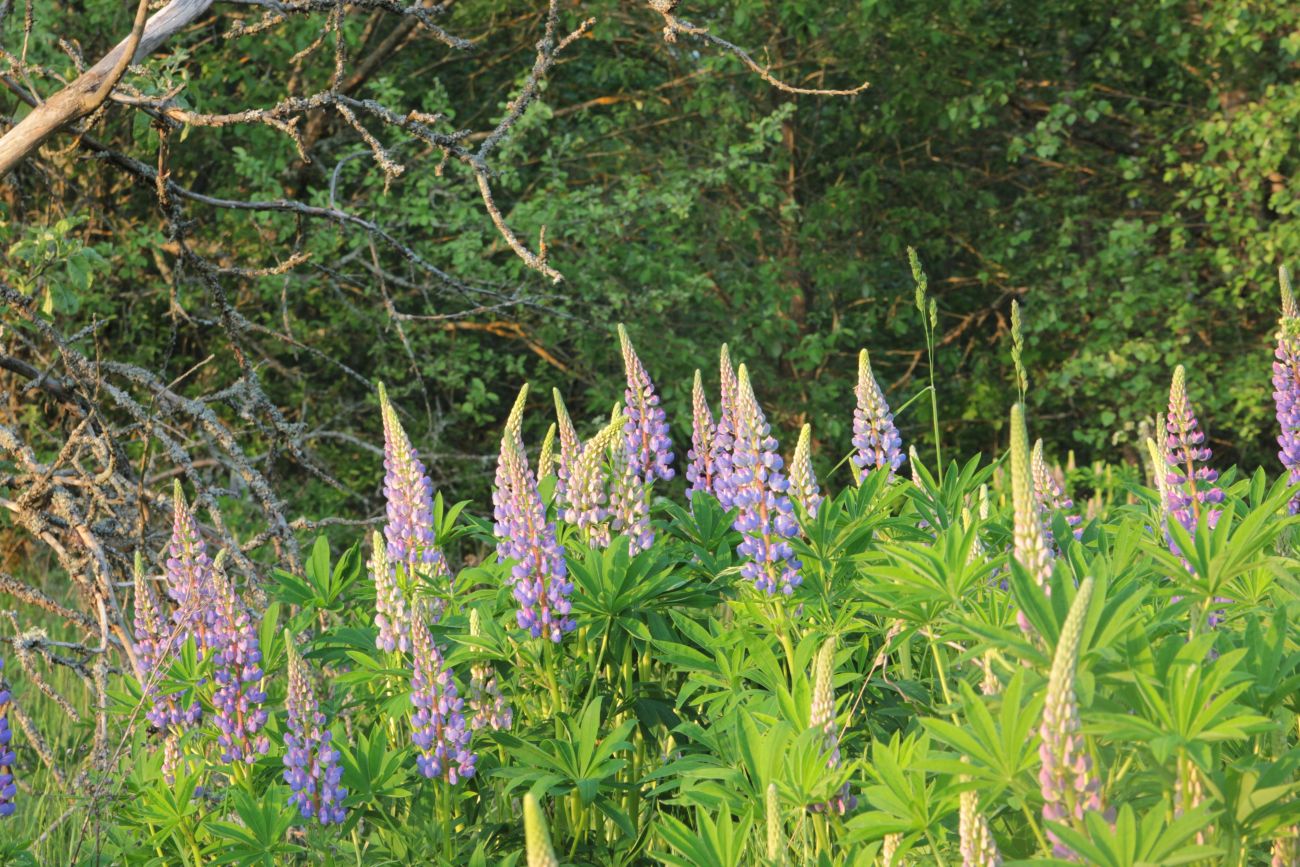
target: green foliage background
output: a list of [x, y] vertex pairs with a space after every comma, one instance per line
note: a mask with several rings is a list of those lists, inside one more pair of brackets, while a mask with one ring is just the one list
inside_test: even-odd
[[[358, 495], [374, 497], [377, 457], [336, 434], [377, 442], [379, 423], [366, 380], [385, 379], [448, 495], [483, 497], [504, 399], [528, 378], [542, 401], [558, 385], [579, 417], [603, 416], [616, 396], [613, 322], [626, 321], [667, 401], [684, 453], [690, 376], [697, 365], [713, 375], [722, 340], [755, 370], [756, 386], [783, 438], [814, 417], [821, 456], [847, 452], [855, 352], [865, 345], [896, 407], [926, 382], [921, 323], [913, 309], [904, 246], [918, 247], [940, 307], [938, 367], [942, 437], [961, 454], [998, 448], [1005, 410], [1015, 394], [1005, 339], [1012, 298], [1024, 304], [1034, 424], [1056, 450], [1112, 459], [1117, 442], [1135, 459], [1136, 424], [1161, 410], [1171, 367], [1182, 361], [1217, 455], [1276, 468], [1268, 380], [1278, 264], [1300, 261], [1296, 130], [1300, 129], [1300, 6], [1266, 0], [1087, 2], [1081, 0], [732, 2], [680, 6], [678, 13], [753, 51], [781, 77], [805, 86], [847, 87], [867, 78], [873, 86], [857, 98], [793, 97], [769, 87], [731, 57], [686, 41], [664, 43], [661, 18], [640, 4], [598, 0], [565, 5], [567, 23], [595, 15], [593, 34], [569, 52], [496, 160], [498, 198], [519, 235], [534, 240], [545, 225], [552, 263], [569, 278], [555, 287], [521, 267], [484, 216], [471, 176], [388, 136], [407, 173], [388, 186], [352, 129], [328, 124], [302, 167], [288, 138], [262, 125], [188, 129], [170, 139], [172, 178], [203, 194], [239, 199], [293, 197], [316, 204], [336, 204], [382, 225], [439, 268], [528, 298], [530, 303], [478, 312], [476, 298], [447, 293], [381, 246], [373, 254], [387, 276], [376, 277], [365, 235], [284, 217], [190, 207], [195, 247], [226, 265], [265, 268], [301, 249], [312, 259], [286, 277], [227, 279], [227, 292], [268, 334], [252, 335], [270, 394], [308, 428], [331, 432], [312, 443]], [[175, 378], [215, 351], [210, 306], [193, 275], [177, 274], [154, 193], [79, 151], [63, 136], [1, 186], [3, 277], [42, 285], [64, 327], [104, 317], [100, 345]], [[444, 26], [476, 43], [461, 55], [421, 35], [392, 55], [356, 93], [400, 109], [445, 113], [448, 129], [489, 130], [529, 67], [545, 9], [538, 3], [467, 0], [453, 4]], [[188, 106], [211, 113], [265, 105], [325, 87], [334, 63], [330, 44], [292, 66], [289, 60], [317, 37], [321, 20], [293, 20], [260, 36], [222, 39], [239, 7], [218, 8], [130, 79], [146, 93], [183, 89]], [[54, 36], [76, 36], [88, 58], [129, 28], [130, 8], [96, 1], [77, 8], [40, 7], [29, 56], [68, 76], [76, 73]], [[159, 141], [145, 114], [115, 106], [95, 125], [95, 135], [153, 165]], [[65, 268], [37, 269], [40, 235], [61, 219], [82, 254]], [[186, 379], [190, 391], [215, 390], [236, 374], [225, 352]], [[393, 22], [364, 38], [368, 17], [355, 11], [344, 18], [350, 52], [362, 57]], [[899, 418], [905, 441], [926, 441], [931, 423], [923, 401]], [[4, 22], [4, 45], [21, 43], [21, 15]], [[468, 314], [458, 319], [395, 321], [389, 309], [418, 316]], [[0, 114], [17, 113], [17, 100], [0, 90]], [[321, 498], [314, 481], [293, 489]]]

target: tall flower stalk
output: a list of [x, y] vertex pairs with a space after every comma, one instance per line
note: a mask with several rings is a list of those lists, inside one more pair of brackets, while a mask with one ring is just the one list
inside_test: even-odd
[[459, 698], [451, 672], [446, 666], [421, 613], [417, 610], [412, 622], [412, 658], [411, 701], [414, 707], [412, 740], [418, 751], [417, 766], [421, 774], [428, 778], [440, 778], [453, 785], [474, 775], [476, 767], [476, 755], [469, 750], [470, 736], [463, 714], [463, 700]]
[[812, 464], [810, 452], [811, 428], [810, 424], [803, 424], [790, 465], [790, 493], [794, 500], [800, 504], [809, 517], [815, 518], [823, 500]]
[[[826, 756], [827, 769], [838, 768], [840, 762], [839, 735], [835, 711], [835, 702], [833, 686], [835, 641], [833, 637], [825, 640], [819, 651], [814, 667], [812, 701], [810, 712], [810, 728], [822, 736], [822, 749]], [[809, 809], [816, 813], [825, 812], [844, 815], [856, 808], [856, 800], [847, 782], [826, 802], [811, 805]]]
[[269, 716], [263, 705], [267, 697], [262, 687], [263, 673], [257, 628], [229, 578], [218, 569], [213, 576], [218, 588], [217, 614], [214, 632], [214, 654], [216, 688], [212, 700], [215, 710], [218, 740], [224, 762], [252, 764], [269, 750], [269, 741], [262, 731]]
[[790, 595], [801, 582], [800, 564], [789, 541], [798, 532], [777, 443], [755, 397], [746, 367], [742, 363], [737, 378], [736, 433], [733, 474], [734, 505], [739, 510], [733, 525], [743, 538], [737, 552], [746, 559], [740, 570], [760, 591]]
[[377, 628], [376, 647], [387, 652], [399, 651], [404, 652], [410, 650], [410, 617], [404, 592], [399, 582], [396, 570], [390, 563], [388, 557], [388, 546], [377, 530], [372, 534], [372, 554], [370, 569], [376, 593], [374, 622]]
[[562, 513], [565, 520], [580, 529], [588, 545], [599, 548], [607, 548], [611, 542], [610, 507], [608, 464], [611, 447], [616, 447], [621, 452], [624, 446], [619, 436], [623, 429], [624, 419], [619, 406], [619, 411], [608, 425], [582, 446], [571, 466], [567, 504]]
[[692, 395], [692, 445], [687, 455], [689, 463], [685, 474], [689, 483], [688, 499], [698, 492], [713, 494], [717, 473], [715, 449], [716, 426], [703, 388], [701, 372], [697, 369], [694, 376]]
[[[1042, 521], [1042, 515], [1035, 492], [1026, 424], [1022, 404], [1012, 406], [1010, 421], [1011, 474], [1013, 505], [1013, 556], [1041, 589], [1050, 594], [1050, 582], [1053, 565], [1053, 559]], [[1034, 630], [1022, 612], [1017, 611], [1017, 623], [1027, 635]]]
[[526, 862], [528, 867], [559, 867], [559, 862], [553, 847], [547, 825], [539, 803], [533, 793], [527, 792], [523, 799], [523, 819], [525, 834]]
[[[511, 727], [513, 719], [512, 709], [500, 691], [495, 670], [488, 662], [477, 662], [472, 665], [467, 705], [471, 716], [470, 725], [473, 730], [488, 728], [495, 730], [507, 730]], [[477, 608], [470, 611], [469, 624], [471, 637], [481, 636], [481, 618]]]
[[438, 545], [433, 524], [433, 486], [424, 466], [401, 424], [382, 384], [379, 393], [385, 440], [385, 475], [384, 486], [387, 521], [384, 530], [389, 568], [405, 570], [406, 581], [414, 581], [418, 578], [442, 578], [449, 574], [447, 563]]
[[183, 699], [184, 693], [162, 695], [158, 684], [164, 676], [174, 650], [175, 637], [181, 627], [169, 625], [145, 572], [142, 557], [136, 556], [134, 582], [135, 599], [133, 625], [138, 667], [137, 675], [147, 707], [146, 717], [166, 738], [197, 724], [201, 715], [201, 706], [196, 700], [185, 706]]
[[297, 805], [302, 818], [315, 819], [324, 825], [342, 823], [347, 816], [343, 803], [347, 796], [347, 789], [340, 786], [343, 769], [339, 763], [340, 753], [332, 744], [332, 734], [327, 726], [327, 717], [321, 712], [311, 681], [311, 674], [307, 665], [293, 645], [291, 636], [285, 636], [288, 659], [288, 681], [284, 766], [283, 778], [291, 790], [290, 801]]
[[1001, 867], [1002, 858], [986, 818], [979, 810], [979, 795], [977, 789], [965, 789], [960, 796], [959, 823], [959, 844], [963, 867]]
[[1044, 526], [1044, 531], [1049, 543], [1053, 543], [1052, 531], [1050, 527], [1053, 513], [1059, 512], [1063, 514], [1076, 540], [1082, 536], [1082, 517], [1075, 513], [1073, 500], [1065, 492], [1047, 465], [1044, 455], [1043, 440], [1037, 439], [1032, 452], [1032, 468], [1034, 488]]
[[674, 457], [666, 416], [660, 404], [660, 399], [622, 324], [618, 328], [627, 384], [625, 394], [627, 419], [624, 429], [632, 469], [648, 486], [657, 478], [666, 481], [671, 480], [675, 474], [672, 464]]
[[553, 398], [556, 410], [559, 447], [559, 456], [556, 465], [557, 480], [554, 495], [555, 506], [559, 509], [568, 504], [568, 487], [573, 465], [581, 450], [581, 442], [559, 390], [553, 388]]
[[14, 770], [16, 759], [12, 746], [12, 730], [8, 718], [11, 701], [11, 692], [4, 678], [4, 659], [0, 657], [0, 819], [9, 817], [15, 812], [16, 806], [15, 802], [17, 791]]
[[186, 503], [179, 480], [174, 483], [173, 502], [173, 526], [166, 564], [167, 594], [175, 602], [177, 609], [173, 614], [174, 622], [181, 628], [180, 642], [193, 637], [200, 659], [213, 646], [217, 601], [213, 565], [192, 512]]
[[544, 636], [557, 643], [575, 626], [569, 615], [572, 584], [568, 581], [564, 550], [557, 540], [555, 523], [549, 521], [535, 478], [525, 455], [521, 433], [522, 413], [527, 390], [525, 385], [508, 419], [501, 443], [493, 499], [498, 558], [502, 562], [514, 560], [511, 570], [514, 597], [520, 606], [516, 622], [534, 637]]
[[[1273, 393], [1279, 430], [1279, 459], [1288, 472], [1289, 482], [1294, 485], [1300, 482], [1300, 314], [1292, 291], [1290, 275], [1283, 265], [1279, 270], [1282, 312], [1278, 330], [1272, 381], [1274, 389]], [[1289, 501], [1289, 514], [1300, 514], [1300, 493]]]
[[733, 459], [736, 431], [737, 377], [731, 361], [728, 345], [723, 344], [720, 351], [719, 371], [720, 375], [720, 395], [719, 412], [712, 444], [713, 464], [715, 468], [714, 492], [723, 508], [730, 509], [734, 504], [734, 488], [732, 483]]
[[1187, 395], [1184, 368], [1179, 364], [1174, 373], [1170, 392], [1168, 417], [1166, 422], [1167, 508], [1168, 514], [1190, 532], [1194, 532], [1204, 513], [1208, 526], [1214, 527], [1221, 513], [1215, 506], [1223, 501], [1223, 491], [1214, 484], [1218, 478], [1218, 472], [1207, 465], [1212, 455], [1210, 448], [1204, 445], [1205, 433], [1201, 430]]
[[[1039, 782], [1044, 803], [1042, 814], [1045, 821], [1072, 825], [1082, 831], [1085, 812], [1103, 810], [1099, 779], [1092, 766], [1092, 759], [1082, 734], [1075, 685], [1084, 623], [1093, 590], [1093, 578], [1087, 577], [1080, 585], [1060, 634], [1048, 682], [1042, 720], [1039, 731], [1041, 741], [1039, 751], [1041, 763]], [[1054, 856], [1070, 860], [1080, 860], [1049, 828], [1048, 835]]]
[[885, 396], [873, 374], [867, 349], [862, 349], [859, 355], [858, 378], [855, 389], [856, 405], [853, 415], [853, 442], [856, 452], [852, 459], [860, 479], [864, 479], [869, 471], [886, 468], [891, 481], [904, 460], [901, 448], [902, 442]]

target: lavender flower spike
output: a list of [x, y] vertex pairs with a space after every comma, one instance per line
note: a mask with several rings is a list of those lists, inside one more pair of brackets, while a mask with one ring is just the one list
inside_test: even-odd
[[777, 441], [770, 434], [770, 428], [755, 397], [746, 367], [742, 364], [738, 370], [736, 416], [737, 425], [731, 482], [734, 492], [734, 504], [738, 511], [733, 526], [744, 538], [736, 551], [747, 561], [741, 566], [741, 574], [753, 581], [760, 591], [790, 595], [801, 582], [800, 565], [788, 540], [797, 535], [798, 527], [787, 491], [788, 483], [782, 471], [783, 462], [777, 451]]
[[387, 652], [410, 650], [409, 629], [409, 616], [405, 596], [396, 573], [388, 558], [388, 547], [379, 532], [375, 531], [372, 537], [372, 559], [370, 563], [370, 571], [375, 584], [376, 598], [376, 612], [374, 621], [377, 628], [376, 647]]
[[[498, 687], [495, 669], [488, 662], [477, 662], [472, 665], [468, 701], [469, 710], [471, 714], [470, 725], [472, 729], [490, 728], [494, 730], [507, 730], [512, 726], [513, 711]], [[472, 637], [481, 636], [481, 617], [476, 607], [470, 611], [469, 632]]]
[[[635, 555], [650, 548], [654, 541], [654, 531], [649, 517], [651, 484], [637, 473], [629, 444], [625, 441], [611, 442], [610, 455], [610, 505], [609, 512], [614, 530], [629, 539], [629, 553]], [[626, 425], [625, 408], [621, 405], [615, 405], [610, 424], [616, 424], [622, 419]]]
[[[1085, 811], [1103, 811], [1098, 776], [1093, 772], [1092, 760], [1082, 735], [1078, 706], [1075, 695], [1075, 680], [1084, 623], [1093, 590], [1093, 579], [1089, 576], [1083, 580], [1072, 603], [1058, 641], [1048, 682], [1040, 732], [1041, 742], [1039, 750], [1041, 762], [1039, 781], [1044, 803], [1042, 814], [1045, 821], [1073, 825], [1081, 829]], [[1053, 856], [1069, 860], [1080, 860], [1049, 828], [1047, 834], [1053, 845]]]
[[385, 439], [385, 490], [387, 522], [384, 530], [391, 568], [405, 567], [407, 580], [415, 581], [416, 576], [439, 577], [450, 574], [445, 559], [437, 543], [433, 521], [433, 486], [425, 468], [399, 421], [397, 414], [381, 382], [379, 392]]
[[218, 587], [217, 621], [214, 631], [215, 645], [215, 679], [217, 686], [212, 699], [216, 712], [216, 722], [223, 761], [251, 764], [268, 751], [269, 742], [262, 730], [269, 714], [262, 706], [267, 696], [261, 686], [263, 675], [257, 628], [229, 578], [218, 569], [213, 573]]
[[[1290, 484], [1300, 483], [1300, 316], [1291, 286], [1290, 275], [1283, 265], [1279, 270], [1282, 305], [1282, 316], [1279, 322], [1272, 379], [1277, 420], [1281, 431], [1277, 439], [1280, 448], [1279, 459], [1288, 472]], [[1300, 514], [1300, 493], [1289, 502], [1290, 515]]]
[[810, 450], [811, 425], [803, 424], [790, 465], [790, 493], [793, 499], [799, 503], [810, 518], [815, 518], [823, 498], [811, 463]]
[[174, 483], [173, 502], [174, 510], [172, 535], [170, 540], [166, 564], [167, 594], [178, 606], [172, 617], [181, 630], [179, 641], [183, 643], [188, 638], [193, 638], [200, 658], [212, 647], [215, 622], [215, 593], [212, 561], [209, 557], [197, 523], [185, 501], [179, 480]]
[[412, 722], [414, 729], [412, 739], [419, 752], [417, 767], [426, 778], [440, 778], [452, 785], [474, 775], [476, 767], [476, 756], [469, 749], [470, 735], [462, 712], [463, 700], [459, 698], [450, 670], [445, 667], [442, 656], [422, 616], [418, 612], [412, 621], [413, 669], [411, 684], [411, 700], [416, 709]]
[[671, 465], [674, 458], [666, 417], [649, 376], [636, 353], [623, 325], [619, 323], [618, 328], [627, 381], [625, 393], [628, 420], [624, 428], [633, 470], [649, 485], [657, 477], [667, 482], [676, 475]]
[[307, 819], [316, 818], [322, 825], [341, 824], [346, 817], [346, 809], [342, 806], [348, 791], [341, 787], [342, 768], [339, 763], [340, 753], [331, 745], [332, 734], [328, 728], [325, 715], [320, 711], [307, 666], [293, 645], [293, 637], [285, 633], [288, 656], [288, 691], [286, 701], [287, 716], [285, 738], [284, 779], [291, 789], [290, 801], [298, 806], [301, 816]]
[[11, 700], [11, 693], [3, 677], [4, 660], [0, 657], [0, 819], [12, 816], [16, 809], [15, 800], [17, 791], [14, 773], [16, 758], [11, 745], [12, 731], [8, 719], [8, 711]]
[[581, 448], [581, 442], [560, 393], [558, 389], [553, 389], [553, 395], [556, 411], [560, 449], [556, 472], [557, 476], [554, 498], [557, 509], [567, 504], [568, 479], [572, 471], [572, 466]]
[[535, 796], [530, 792], [523, 796], [523, 819], [524, 823], [527, 867], [559, 867], [559, 862], [551, 842], [550, 835], [540, 806]]
[[[812, 703], [810, 713], [810, 729], [821, 732], [823, 750], [827, 755], [827, 768], [832, 769], [838, 767], [840, 760], [839, 735], [835, 717], [835, 703], [833, 687], [835, 640], [832, 636], [824, 642], [816, 658], [813, 677]], [[856, 807], [856, 797], [850, 793], [849, 783], [845, 784], [828, 802], [813, 804], [809, 809], [814, 813], [827, 812], [844, 815]]]
[[854, 436], [852, 442], [858, 451], [852, 460], [859, 471], [860, 479], [873, 469], [888, 468], [890, 481], [904, 460], [901, 448], [901, 438], [894, 423], [894, 418], [883, 393], [873, 374], [867, 350], [862, 349], [859, 356], [858, 382], [855, 391], [857, 400], [853, 424]]
[[[1050, 595], [1050, 580], [1053, 568], [1051, 551], [1047, 541], [1033, 484], [1030, 452], [1023, 408], [1019, 403], [1012, 407], [1010, 421], [1011, 476], [1013, 501], [1013, 556], [1026, 570], [1037, 585]], [[1017, 622], [1026, 634], [1032, 633], [1032, 627], [1022, 612], [1017, 611]]]
[[688, 498], [698, 491], [710, 494], [714, 493], [715, 478], [717, 473], [714, 450], [714, 441], [717, 428], [715, 424], [703, 389], [701, 373], [697, 368], [695, 372], [692, 395], [693, 401], [692, 446], [687, 455], [690, 462], [686, 471], [686, 476], [689, 483]]
[[[494, 497], [495, 532], [498, 538], [498, 557], [500, 561], [515, 560], [511, 570], [514, 596], [521, 606], [517, 616], [518, 624], [535, 637], [545, 636], [557, 644], [575, 626], [569, 615], [572, 585], [567, 579], [567, 569], [563, 549], [557, 541], [555, 524], [548, 521], [536, 480], [524, 454], [517, 413], [512, 413], [502, 438]], [[523, 393], [515, 408], [521, 413]]]
[[1223, 501], [1224, 493], [1214, 484], [1218, 477], [1217, 471], [1204, 464], [1211, 459], [1211, 449], [1202, 445], [1206, 435], [1201, 431], [1187, 396], [1184, 367], [1179, 364], [1174, 373], [1170, 395], [1165, 458], [1169, 471], [1167, 477], [1167, 513], [1190, 532], [1194, 532], [1202, 513], [1206, 512], [1208, 525], [1213, 528], [1222, 512], [1212, 506]]
[[978, 791], [974, 789], [967, 789], [960, 794], [959, 836], [963, 867], [1001, 867], [1002, 858], [986, 819], [979, 811], [979, 798]]
[[1063, 512], [1076, 540], [1082, 536], [1082, 518], [1073, 512], [1074, 502], [1065, 492], [1047, 465], [1044, 455], [1043, 441], [1039, 438], [1035, 443], [1032, 453], [1032, 468], [1035, 493], [1044, 525], [1045, 536], [1052, 542], [1052, 536], [1050, 528], [1052, 512]]
[[720, 397], [719, 414], [713, 439], [711, 454], [715, 471], [713, 491], [724, 509], [733, 508], [734, 493], [731, 482], [733, 450], [735, 442], [737, 381], [730, 357], [728, 346], [724, 343], [720, 352]]

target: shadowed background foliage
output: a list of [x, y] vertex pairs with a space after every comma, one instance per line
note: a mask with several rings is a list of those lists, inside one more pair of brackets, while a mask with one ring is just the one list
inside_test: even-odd
[[[626, 322], [668, 404], [680, 453], [687, 448], [690, 374], [699, 366], [715, 388], [717, 347], [725, 339], [754, 372], [756, 388], [786, 446], [804, 419], [819, 419], [814, 451], [825, 470], [847, 452], [856, 350], [865, 345], [895, 407], [928, 381], [921, 325], [904, 248], [917, 247], [937, 299], [940, 430], [955, 455], [998, 448], [1013, 385], [1006, 339], [1012, 298], [1024, 305], [1032, 423], [1057, 456], [1135, 457], [1136, 425], [1160, 411], [1171, 368], [1182, 361], [1217, 455], [1277, 469], [1267, 379], [1279, 263], [1300, 260], [1296, 130], [1300, 128], [1300, 7], [1266, 0], [1115, 2], [1020, 0], [939, 3], [739, 0], [677, 11], [752, 51], [786, 81], [809, 87], [873, 86], [858, 97], [794, 96], [769, 87], [728, 55], [661, 38], [662, 18], [635, 4], [599, 0], [565, 5], [569, 25], [593, 15], [597, 24], [559, 63], [497, 160], [497, 201], [527, 240], [545, 228], [551, 263], [568, 278], [556, 286], [523, 267], [484, 216], [472, 175], [410, 141], [386, 140], [407, 171], [387, 183], [355, 131], [328, 118], [303, 121], [311, 162], [303, 165], [287, 137], [265, 126], [189, 128], [168, 137], [171, 178], [199, 193], [231, 199], [294, 198], [372, 218], [426, 260], [464, 280], [471, 291], [450, 290], [362, 233], [293, 218], [191, 206], [189, 244], [224, 267], [268, 268], [300, 251], [311, 257], [284, 275], [221, 277], [232, 303], [263, 330], [244, 335], [267, 391], [351, 493], [330, 489], [273, 455], [265, 468], [318, 515], [340, 499], [377, 506], [379, 419], [369, 381], [385, 380], [436, 480], [451, 496], [485, 496], [500, 422], [519, 383], [531, 379], [539, 411], [558, 386], [586, 435], [621, 392], [614, 322]], [[179, 267], [155, 193], [62, 136], [0, 184], [5, 280], [42, 297], [65, 335], [98, 320], [92, 350], [157, 370], [191, 396], [215, 391], [238, 372], [197, 275]], [[527, 71], [545, 14], [538, 3], [457, 0], [442, 24], [476, 43], [471, 53], [455, 53], [417, 30], [374, 58], [395, 24], [352, 13], [343, 19], [359, 97], [446, 115], [446, 129], [489, 130]], [[210, 13], [127, 80], [144, 93], [181, 92], [186, 105], [206, 113], [272, 105], [286, 93], [325, 88], [334, 63], [332, 46], [295, 58], [317, 38], [320, 23], [292, 20], [265, 36], [224, 40], [237, 6]], [[130, 27], [127, 4], [41, 9], [29, 58], [74, 75], [53, 34], [76, 35], [89, 58]], [[96, 121], [94, 135], [153, 166], [160, 138], [144, 113], [114, 107]], [[917, 401], [899, 419], [906, 442], [928, 440], [929, 401]], [[33, 424], [40, 412], [10, 388], [8, 411]], [[22, 15], [8, 16], [3, 44], [21, 44]], [[0, 89], [0, 115], [18, 112], [18, 99]], [[534, 411], [527, 437], [536, 444], [546, 412]], [[238, 424], [236, 408], [214, 404]]]

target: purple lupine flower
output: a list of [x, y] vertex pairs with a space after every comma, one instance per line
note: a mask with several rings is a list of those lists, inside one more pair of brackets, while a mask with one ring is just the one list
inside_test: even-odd
[[610, 515], [606, 461], [611, 445], [617, 443], [620, 450], [624, 447], [620, 437], [624, 424], [620, 405], [614, 420], [581, 448], [570, 467], [568, 504], [562, 513], [565, 520], [580, 528], [588, 544], [595, 548], [607, 548], [611, 540]]
[[[385, 474], [384, 487], [387, 522], [384, 529], [389, 567], [395, 570], [400, 566], [405, 572], [405, 580], [414, 582], [418, 576], [432, 578], [448, 576], [449, 570], [444, 556], [437, 543], [433, 519], [433, 487], [425, 467], [404, 430], [382, 384], [379, 393], [385, 440]], [[440, 613], [442, 603], [439, 599], [433, 614]]]
[[978, 791], [974, 789], [967, 789], [960, 794], [959, 827], [959, 841], [963, 867], [1000, 867], [1003, 861], [986, 818], [979, 810], [979, 798]]
[[[1081, 830], [1084, 814], [1089, 811], [1103, 811], [1099, 779], [1092, 766], [1092, 759], [1083, 737], [1075, 691], [1075, 682], [1084, 622], [1093, 590], [1093, 579], [1087, 576], [1080, 585], [1060, 634], [1048, 682], [1042, 720], [1039, 731], [1041, 737], [1039, 782], [1044, 803], [1042, 814], [1045, 821], [1074, 825]], [[1054, 857], [1078, 861], [1078, 857], [1049, 828], [1046, 835], [1052, 844]]]
[[440, 778], [453, 785], [474, 775], [476, 767], [476, 755], [469, 750], [470, 734], [463, 715], [463, 700], [459, 698], [451, 672], [444, 664], [442, 656], [422, 616], [418, 612], [412, 621], [413, 665], [411, 684], [411, 701], [416, 709], [413, 718], [413, 742], [418, 749], [417, 768], [427, 779]]
[[[835, 716], [835, 701], [833, 687], [835, 638], [829, 638], [823, 643], [815, 662], [809, 727], [822, 735], [822, 750], [827, 756], [826, 764], [828, 769], [836, 769], [840, 763], [839, 734]], [[814, 813], [829, 812], [842, 816], [855, 809], [857, 801], [846, 782], [836, 794], [827, 801], [810, 805], [809, 810]]]
[[723, 343], [720, 353], [720, 395], [719, 414], [714, 435], [711, 454], [715, 472], [713, 491], [724, 509], [731, 509], [734, 505], [734, 491], [731, 478], [733, 453], [735, 442], [736, 420], [737, 379], [730, 357], [728, 346]]
[[290, 801], [298, 806], [301, 816], [306, 819], [315, 819], [323, 825], [341, 824], [347, 816], [343, 805], [348, 793], [340, 784], [343, 769], [339, 763], [340, 753], [332, 744], [332, 733], [327, 727], [327, 718], [320, 710], [311, 682], [307, 665], [292, 645], [288, 643], [288, 690], [286, 700], [287, 712], [283, 779], [291, 788]]
[[216, 615], [216, 595], [212, 560], [208, 555], [196, 521], [185, 501], [179, 480], [174, 483], [173, 501], [174, 509], [173, 530], [169, 545], [169, 557], [166, 562], [167, 594], [178, 606], [172, 617], [181, 630], [179, 642], [193, 638], [200, 659], [213, 646]]
[[376, 530], [372, 536], [372, 557], [369, 564], [376, 591], [376, 610], [374, 621], [377, 628], [376, 647], [389, 652], [410, 650], [410, 618], [405, 596], [396, 571], [388, 557], [388, 545]]
[[1055, 476], [1048, 467], [1044, 457], [1043, 441], [1039, 438], [1035, 443], [1032, 454], [1032, 469], [1034, 488], [1046, 537], [1050, 545], [1054, 543], [1050, 527], [1052, 513], [1062, 512], [1076, 539], [1081, 539], [1083, 530], [1081, 516], [1074, 512], [1074, 502], [1065, 492]]
[[262, 658], [256, 626], [229, 578], [216, 569], [214, 580], [218, 593], [216, 624], [214, 628], [214, 656], [216, 689], [212, 697], [223, 761], [251, 764], [268, 751], [269, 741], [262, 731], [269, 715], [263, 705], [267, 696], [262, 688], [263, 672], [260, 664]]
[[872, 371], [867, 349], [860, 351], [853, 426], [854, 434], [852, 441], [857, 451], [851, 462], [858, 468], [860, 478], [865, 479], [867, 473], [874, 469], [887, 468], [891, 482], [904, 459], [901, 449], [902, 441], [894, 422], [894, 416]]
[[16, 758], [12, 748], [12, 731], [8, 718], [8, 711], [11, 700], [11, 692], [3, 677], [4, 659], [0, 657], [0, 819], [12, 816], [16, 808], [15, 800], [17, 791], [14, 770]]
[[801, 582], [800, 564], [788, 540], [797, 535], [798, 527], [787, 491], [788, 483], [782, 471], [783, 462], [777, 451], [778, 446], [754, 394], [746, 367], [742, 364], [738, 372], [735, 414], [736, 427], [731, 484], [738, 513], [732, 526], [744, 536], [737, 552], [746, 558], [740, 572], [761, 591], [790, 595]]
[[[1011, 476], [1013, 501], [1013, 556], [1040, 588], [1050, 595], [1050, 581], [1053, 569], [1053, 559], [1042, 522], [1041, 514], [1034, 491], [1030, 452], [1023, 408], [1018, 402], [1012, 407], [1010, 421]], [[1034, 630], [1022, 611], [1017, 611], [1017, 623], [1027, 635]]]
[[554, 491], [554, 501], [557, 508], [563, 508], [567, 503], [568, 480], [572, 471], [572, 466], [581, 451], [581, 442], [558, 388], [552, 390], [556, 411], [560, 447], [559, 458], [556, 469], [557, 482]]
[[1210, 448], [1202, 445], [1206, 436], [1199, 426], [1186, 392], [1184, 367], [1179, 364], [1174, 373], [1170, 394], [1165, 457], [1168, 468], [1167, 510], [1169, 515], [1190, 532], [1194, 532], [1202, 513], [1206, 513], [1208, 525], [1213, 529], [1222, 511], [1212, 507], [1223, 501], [1224, 493], [1214, 484], [1218, 477], [1218, 472], [1206, 465], [1212, 454]]
[[810, 518], [815, 518], [823, 498], [811, 463], [810, 448], [811, 425], [803, 424], [790, 465], [789, 492], [792, 498], [802, 506]]
[[524, 389], [516, 405], [517, 412], [512, 412], [502, 439], [494, 500], [499, 561], [515, 560], [511, 570], [513, 594], [521, 607], [517, 615], [518, 624], [534, 637], [544, 636], [557, 643], [576, 625], [569, 616], [572, 585], [568, 580], [563, 548], [557, 541], [555, 524], [548, 521], [536, 480], [525, 456], [520, 430]]
[[618, 328], [627, 382], [625, 393], [627, 419], [624, 430], [633, 471], [649, 486], [657, 478], [668, 482], [676, 475], [671, 465], [674, 459], [668, 424], [657, 393], [649, 376], [631, 343], [624, 326], [619, 323]]
[[137, 555], [134, 581], [135, 599], [133, 627], [138, 667], [137, 674], [147, 706], [146, 717], [152, 725], [167, 737], [197, 724], [201, 716], [201, 706], [198, 701], [185, 702], [185, 693], [162, 695], [159, 688], [159, 682], [168, 666], [174, 650], [173, 643], [176, 636], [168, 634], [168, 626], [150, 582], [145, 573], [141, 559]]
[[[1285, 267], [1279, 267], [1279, 274], [1282, 302], [1282, 316], [1279, 322], [1272, 379], [1277, 420], [1280, 430], [1277, 440], [1280, 447], [1279, 456], [1281, 462], [1288, 472], [1290, 485], [1300, 483], [1300, 313], [1291, 290], [1290, 276]], [[1300, 514], [1300, 493], [1289, 501], [1289, 515]]]
[[692, 398], [693, 407], [692, 422], [692, 446], [687, 455], [690, 462], [686, 471], [686, 476], [689, 483], [688, 498], [698, 491], [713, 494], [716, 472], [714, 448], [714, 440], [717, 429], [703, 389], [701, 373], [697, 368], [694, 379]]

